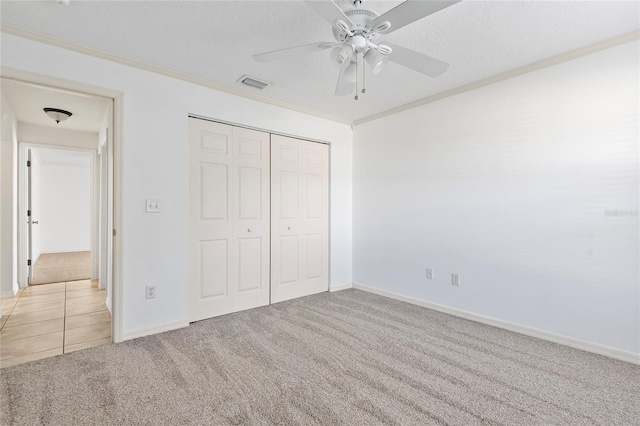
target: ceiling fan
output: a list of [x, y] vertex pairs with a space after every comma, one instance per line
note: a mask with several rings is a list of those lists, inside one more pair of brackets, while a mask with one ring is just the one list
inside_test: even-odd
[[337, 6], [333, 0], [319, 1], [305, 0], [306, 3], [331, 24], [335, 42], [318, 42], [254, 55], [255, 61], [266, 62], [296, 55], [331, 49], [330, 62], [340, 70], [335, 95], [343, 96], [355, 92], [355, 99], [358, 100], [358, 75], [362, 76], [362, 93], [366, 92], [364, 85], [365, 63], [371, 68], [372, 74], [376, 75], [383, 69], [387, 62], [391, 61], [432, 77], [438, 76], [448, 69], [449, 64], [434, 58], [389, 42], [380, 43], [379, 38], [462, 0], [445, 0], [441, 1], [425, 0], [407, 0], [394, 8], [381, 15], [373, 11], [360, 7], [364, 0], [351, 0], [355, 8], [344, 11]]

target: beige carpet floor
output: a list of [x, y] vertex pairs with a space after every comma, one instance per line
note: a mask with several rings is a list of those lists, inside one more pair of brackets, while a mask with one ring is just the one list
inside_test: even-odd
[[195, 323], [187, 328], [122, 343], [103, 346], [0, 370], [0, 424], [39, 424], [70, 425], [90, 424], [171, 425], [201, 424], [310, 425], [479, 425], [637, 425], [640, 418], [640, 367], [355, 290], [326, 293]]
[[34, 265], [31, 284], [42, 284], [81, 280], [91, 278], [91, 251], [83, 251], [81, 252], [51, 253], [44, 253], [40, 255]]

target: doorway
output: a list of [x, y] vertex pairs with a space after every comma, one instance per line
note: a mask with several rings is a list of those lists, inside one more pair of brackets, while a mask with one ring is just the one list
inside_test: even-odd
[[[13, 195], [2, 193], [15, 201], [17, 221], [14, 231], [17, 235], [13, 256], [18, 259], [15, 279], [20, 287], [12, 290], [13, 297], [7, 297], [7, 291], [3, 287], [0, 367], [7, 366], [116, 341], [120, 333], [115, 333], [117, 319], [112, 316], [118, 305], [113, 303], [115, 210], [114, 197], [114, 98], [102, 96], [20, 79], [2, 77], [3, 104], [10, 106], [17, 122], [14, 152], [17, 189]], [[67, 122], [54, 123], [42, 110], [48, 106], [68, 110], [73, 113]]]
[[98, 208], [94, 204], [98, 199], [93, 193], [97, 185], [93, 182], [98, 176], [95, 170], [95, 153], [91, 151], [79, 151], [63, 149], [51, 149], [26, 147], [27, 165], [26, 181], [27, 237], [27, 285], [38, 285], [92, 279], [98, 279], [97, 275], [92, 274], [92, 259], [98, 259], [100, 254], [94, 252], [100, 248], [93, 240], [97, 239]]

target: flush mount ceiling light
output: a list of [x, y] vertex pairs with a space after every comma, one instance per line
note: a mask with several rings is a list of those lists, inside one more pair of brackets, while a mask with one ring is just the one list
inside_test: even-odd
[[44, 108], [44, 112], [46, 113], [48, 117], [55, 121], [59, 124], [62, 121], [67, 120], [71, 115], [72, 117], [72, 113], [67, 111], [55, 108]]

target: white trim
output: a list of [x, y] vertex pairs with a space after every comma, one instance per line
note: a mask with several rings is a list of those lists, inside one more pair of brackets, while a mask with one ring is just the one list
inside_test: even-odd
[[99, 277], [98, 271], [99, 265], [99, 254], [100, 250], [99, 243], [99, 212], [100, 208], [99, 187], [99, 179], [98, 150], [96, 149], [92, 154], [92, 158], [90, 170], [91, 188], [90, 192], [91, 202], [90, 211], [91, 209], [91, 234], [90, 238], [91, 244], [90, 252], [91, 258], [91, 279], [98, 279]]
[[347, 120], [333, 115], [321, 113], [307, 108], [257, 95], [234, 88], [170, 69], [121, 56], [97, 49], [27, 30], [14, 25], [3, 22], [0, 25], [0, 31], [20, 37], [62, 48], [106, 60], [148, 71], [231, 94], [295, 111], [319, 117], [325, 119], [345, 124], [351, 124], [351, 120]]
[[112, 316], [113, 316], [112, 303], [112, 298], [106, 298], [106, 305], [108, 310], [111, 315]]
[[353, 288], [353, 285], [351, 284], [345, 284], [347, 285], [333, 286], [329, 288], [329, 292], [336, 292], [344, 290]]
[[117, 233], [112, 242], [112, 273], [111, 286], [113, 306], [113, 342], [117, 343], [123, 341], [124, 327], [124, 289], [123, 266], [124, 253], [123, 248], [123, 165], [124, 158], [123, 153], [123, 144], [124, 108], [123, 104], [124, 96], [123, 92], [117, 92], [113, 95], [112, 126], [112, 132], [113, 152], [112, 156], [113, 168], [112, 216], [113, 220], [113, 228]]
[[165, 332], [182, 328], [188, 327], [189, 323], [186, 318], [181, 320], [169, 322], [164, 323], [147, 327], [144, 327], [124, 332], [122, 336], [123, 337], [122, 341], [124, 341], [146, 336]]
[[271, 135], [277, 135], [301, 140], [306, 141], [328, 145], [332, 145], [330, 141], [323, 140], [310, 138], [305, 136], [300, 136], [284, 133], [262, 128], [235, 123], [205, 116], [189, 113], [188, 116], [190, 118], [222, 124], [229, 125], [235, 127], [252, 130], [265, 133], [269, 133]]
[[9, 291], [3, 291], [0, 295], [0, 299], [12, 298], [16, 296], [17, 292], [11, 290]]
[[613, 47], [629, 42], [634, 41], [640, 38], [640, 30], [636, 30], [628, 33], [571, 51], [517, 68], [506, 72], [432, 95], [417, 100], [382, 112], [358, 119], [353, 122], [354, 126], [411, 109], [466, 92], [516, 77], [522, 75], [588, 55]]
[[354, 283], [353, 288], [430, 309], [473, 321], [493, 326], [525, 335], [560, 344], [581, 350], [640, 365], [640, 355], [630, 352], [550, 332], [474, 313], [403, 295], [367, 286], [360, 284]]

